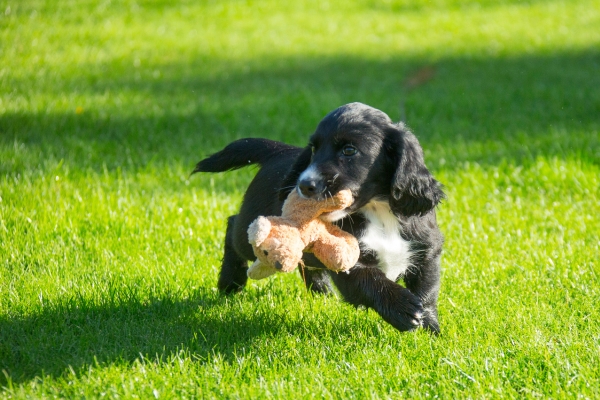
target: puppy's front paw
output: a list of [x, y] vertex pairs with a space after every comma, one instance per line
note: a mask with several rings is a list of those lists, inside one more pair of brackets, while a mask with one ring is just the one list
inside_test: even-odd
[[381, 314], [384, 319], [398, 330], [403, 331], [413, 330], [422, 325], [424, 313], [423, 305], [420, 299], [406, 288], [397, 286], [389, 296], [382, 297], [377, 311]]
[[439, 323], [437, 317], [437, 310], [434, 305], [434, 307], [425, 307], [424, 311], [422, 324], [423, 328], [427, 330], [436, 335], [440, 335], [440, 330]]

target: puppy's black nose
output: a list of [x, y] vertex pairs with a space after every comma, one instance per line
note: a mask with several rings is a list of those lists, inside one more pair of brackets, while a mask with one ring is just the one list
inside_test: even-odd
[[309, 198], [313, 197], [318, 194], [316, 181], [312, 180], [302, 180], [298, 183], [298, 187], [301, 193], [304, 197]]

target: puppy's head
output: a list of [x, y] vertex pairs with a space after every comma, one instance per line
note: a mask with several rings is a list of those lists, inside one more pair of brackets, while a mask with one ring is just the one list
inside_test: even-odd
[[415, 137], [400, 124], [394, 124], [388, 116], [381, 111], [360, 103], [351, 103], [338, 108], [325, 116], [310, 139], [309, 144], [298, 158], [284, 182], [281, 196], [285, 198], [293, 186], [303, 197], [321, 199], [331, 197], [342, 189], [349, 189], [356, 201], [345, 210], [332, 213], [327, 219], [336, 220], [359, 209], [373, 199], [389, 199], [390, 207], [395, 214], [407, 216], [426, 213], [436, 206], [443, 196], [440, 185], [431, 175], [424, 164], [422, 151]]

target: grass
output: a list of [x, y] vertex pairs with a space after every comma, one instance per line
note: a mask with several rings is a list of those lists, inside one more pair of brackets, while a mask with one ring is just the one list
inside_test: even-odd
[[[556, 0], [308, 1], [283, 3], [272, 1], [62, 1], [24, 0], [0, 5], [0, 398], [86, 397], [319, 398], [600, 398], [600, 265], [600, 29], [600, 3], [596, 0]], [[261, 136], [301, 145], [327, 111], [350, 101], [361, 101], [386, 111], [394, 120], [404, 116], [423, 144], [429, 166], [446, 187], [448, 199], [439, 210], [439, 220], [446, 237], [440, 305], [441, 337], [421, 332], [399, 334], [372, 312], [358, 311], [334, 298], [314, 297], [305, 292], [296, 273], [251, 283], [239, 296], [221, 297], [215, 290], [226, 217], [234, 212], [254, 171], [188, 177], [196, 161], [238, 137]], [[403, 83], [423, 70], [434, 71], [431, 79], [410, 90]]]

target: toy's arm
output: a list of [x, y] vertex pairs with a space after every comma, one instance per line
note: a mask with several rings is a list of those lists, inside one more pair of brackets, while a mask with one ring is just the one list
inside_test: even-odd
[[353, 198], [350, 190], [345, 190], [338, 192], [335, 196], [329, 197], [323, 200], [318, 200], [310, 198], [302, 198], [295, 189], [288, 196], [283, 206], [282, 217], [302, 221], [308, 221], [315, 218], [324, 213], [341, 210], [349, 206], [353, 203]]

